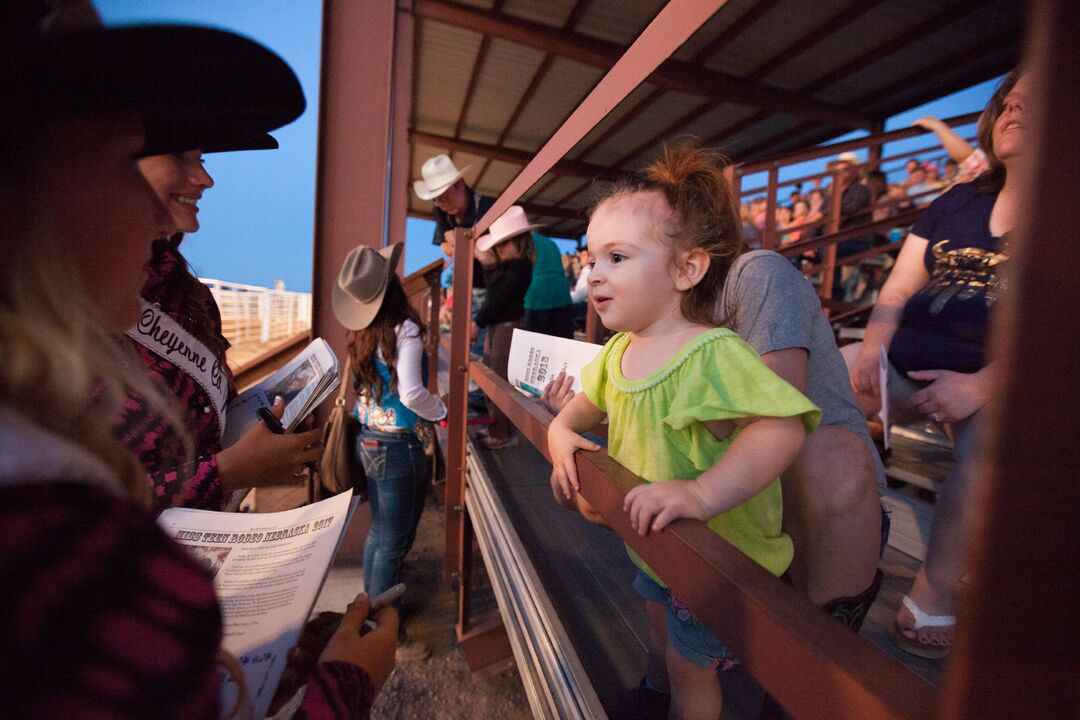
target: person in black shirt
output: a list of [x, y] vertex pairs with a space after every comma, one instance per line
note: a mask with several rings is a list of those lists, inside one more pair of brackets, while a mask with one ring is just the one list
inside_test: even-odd
[[[432, 244], [440, 246], [446, 256], [452, 257], [454, 249], [451, 231], [456, 228], [471, 228], [494, 203], [493, 199], [476, 193], [462, 178], [471, 166], [458, 170], [450, 158], [443, 153], [427, 160], [423, 165], [421, 171], [423, 179], [414, 182], [414, 191], [421, 200], [434, 200], [435, 228]], [[482, 276], [478, 268], [473, 277]]]
[[[414, 182], [414, 191], [421, 200], [434, 200], [435, 229], [432, 244], [440, 246], [445, 255], [452, 260], [454, 252], [453, 233], [454, 228], [472, 228], [494, 203], [494, 199], [477, 194], [462, 178], [471, 166], [458, 170], [448, 155], [440, 154], [425, 161], [421, 169], [422, 179]], [[482, 264], [493, 262], [494, 258], [490, 253], [477, 250], [474, 256], [473, 271], [472, 314], [473, 318], [484, 299], [485, 280]], [[482, 333], [476, 340], [473, 352], [478, 354], [485, 338]]]

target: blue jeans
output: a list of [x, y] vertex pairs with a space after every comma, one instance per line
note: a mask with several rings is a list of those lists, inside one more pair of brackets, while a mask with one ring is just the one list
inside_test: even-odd
[[363, 428], [358, 436], [356, 451], [367, 473], [372, 520], [364, 551], [364, 587], [369, 596], [373, 597], [400, 582], [404, 560], [412, 546], [424, 505], [429, 478], [429, 461], [415, 432], [389, 433]]
[[647, 601], [660, 604], [665, 607], [665, 623], [668, 643], [686, 660], [702, 668], [717, 670], [728, 670], [741, 661], [695, 617], [688, 607], [672, 594], [670, 590], [660, 585], [643, 571], [639, 569], [632, 585], [639, 595]]

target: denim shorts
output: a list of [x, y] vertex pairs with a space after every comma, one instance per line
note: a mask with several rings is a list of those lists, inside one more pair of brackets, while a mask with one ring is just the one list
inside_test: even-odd
[[739, 659], [702, 624], [685, 604], [672, 594], [670, 590], [661, 586], [645, 573], [639, 570], [633, 582], [634, 589], [647, 601], [663, 604], [666, 608], [665, 619], [668, 643], [686, 660], [700, 667], [720, 671], [729, 669], [740, 663]]

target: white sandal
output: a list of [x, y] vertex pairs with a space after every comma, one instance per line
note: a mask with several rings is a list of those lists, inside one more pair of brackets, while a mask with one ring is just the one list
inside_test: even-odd
[[[895, 619], [891, 631], [891, 639], [901, 649], [911, 654], [928, 659], [940, 659], [946, 657], [952, 648], [948, 645], [933, 645], [921, 642], [917, 638], [910, 638], [904, 635]], [[914, 621], [913, 629], [917, 634], [919, 630], [931, 627], [948, 627], [956, 625], [956, 617], [952, 615], [935, 615], [927, 613], [920, 608], [909, 596], [905, 595], [902, 599], [902, 605], [912, 614]]]

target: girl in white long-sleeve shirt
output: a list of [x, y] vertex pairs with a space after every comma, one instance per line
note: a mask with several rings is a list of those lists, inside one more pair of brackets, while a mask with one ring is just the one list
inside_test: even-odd
[[[366, 326], [349, 333], [354, 384], [359, 396], [354, 410], [362, 425], [356, 449], [367, 475], [372, 521], [364, 552], [365, 591], [372, 597], [400, 582], [404, 560], [413, 544], [430, 479], [430, 453], [433, 440], [432, 422], [446, 417], [446, 407], [441, 399], [427, 390], [424, 333], [419, 317], [409, 303], [397, 276], [390, 271], [378, 311]], [[426, 646], [406, 638], [402, 629], [398, 651], [398, 661], [422, 659], [428, 655]]]

